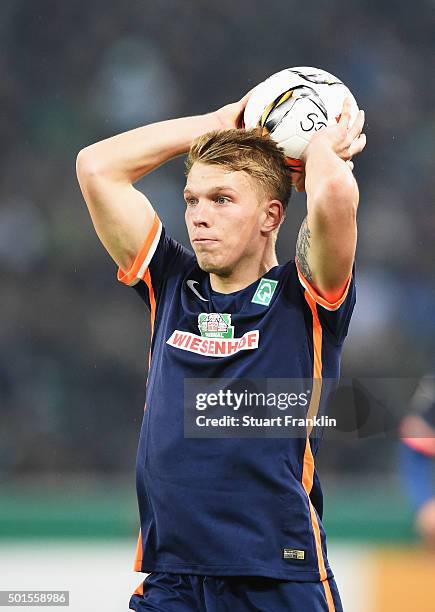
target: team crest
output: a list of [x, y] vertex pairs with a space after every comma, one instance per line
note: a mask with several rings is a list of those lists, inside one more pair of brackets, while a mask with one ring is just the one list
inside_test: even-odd
[[257, 286], [257, 288], [251, 302], [262, 305], [267, 306], [269, 305], [277, 285], [278, 281], [271, 279], [262, 278]]

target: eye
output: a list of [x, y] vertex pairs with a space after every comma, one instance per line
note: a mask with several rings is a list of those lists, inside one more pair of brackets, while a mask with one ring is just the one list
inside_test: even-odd
[[216, 201], [217, 202], [220, 204], [225, 204], [229, 199], [223, 196], [217, 196]]
[[194, 206], [197, 200], [194, 198], [186, 198], [185, 201], [187, 206]]

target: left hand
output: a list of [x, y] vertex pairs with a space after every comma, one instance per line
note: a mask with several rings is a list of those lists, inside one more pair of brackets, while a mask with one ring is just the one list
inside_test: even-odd
[[255, 88], [251, 88], [238, 102], [228, 104], [213, 112], [216, 118], [217, 118], [223, 130], [242, 127], [243, 115], [245, 108], [250, 97]]
[[317, 146], [325, 146], [329, 148], [347, 164], [352, 172], [354, 166], [351, 160], [353, 156], [361, 152], [364, 148], [366, 144], [366, 136], [362, 131], [364, 124], [364, 111], [360, 109], [352, 125], [350, 125], [350, 114], [351, 104], [348, 97], [344, 101], [340, 118], [337, 124], [323, 128], [314, 134], [304, 152], [301, 159], [302, 165], [300, 170], [293, 173], [293, 184], [297, 191], [305, 191], [305, 163], [311, 149]]

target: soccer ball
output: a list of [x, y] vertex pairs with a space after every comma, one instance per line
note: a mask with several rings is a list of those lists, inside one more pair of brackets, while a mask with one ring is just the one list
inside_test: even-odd
[[358, 114], [358, 107], [355, 99], [350, 91], [337, 77], [321, 69], [303, 66], [290, 68], [277, 72], [255, 87], [248, 100], [243, 116], [244, 128], [260, 126], [277, 142], [288, 158], [288, 164], [296, 168], [301, 165], [300, 158], [315, 132], [338, 121], [340, 117], [344, 99], [349, 96], [351, 103], [351, 124]]

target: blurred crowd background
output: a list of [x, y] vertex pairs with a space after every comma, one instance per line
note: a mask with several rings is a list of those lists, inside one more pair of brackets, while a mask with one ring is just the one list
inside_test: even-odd
[[[149, 331], [148, 313], [134, 292], [116, 281], [116, 266], [98, 241], [75, 177], [75, 158], [80, 149], [95, 141], [144, 124], [174, 117], [206, 113], [236, 99], [275, 71], [294, 65], [319, 66], [343, 78], [366, 113], [367, 148], [354, 164], [361, 191], [357, 261], [357, 302], [343, 358], [343, 375], [353, 377], [412, 379], [434, 369], [435, 340], [434, 233], [435, 229], [433, 151], [435, 136], [435, 95], [430, 59], [434, 50], [433, 0], [382, 2], [375, 0], [320, 0], [315, 2], [240, 0], [99, 1], [3, 0], [0, 27], [0, 140], [0, 266], [2, 280], [0, 338], [0, 477], [7, 483], [42, 474], [57, 483], [69, 474], [126, 475], [133, 481], [134, 458], [144, 401]], [[320, 457], [323, 473], [337, 479], [355, 474], [394, 478], [395, 439], [370, 439], [328, 444]], [[170, 234], [188, 246], [183, 214], [183, 159], [176, 159], [143, 179], [139, 186], [153, 202]], [[280, 264], [293, 257], [296, 234], [304, 214], [304, 196], [295, 193], [277, 246]], [[406, 411], [406, 400], [397, 410]]]

